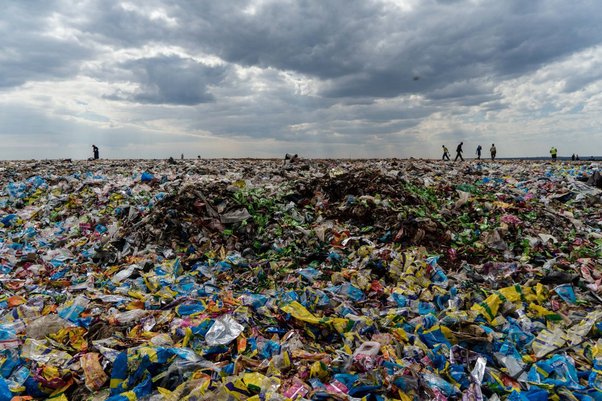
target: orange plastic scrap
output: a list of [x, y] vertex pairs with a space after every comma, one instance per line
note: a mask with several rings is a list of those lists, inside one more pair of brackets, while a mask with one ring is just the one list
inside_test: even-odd
[[291, 354], [292, 354], [293, 359], [300, 359], [314, 361], [329, 361], [331, 358], [330, 354], [326, 353], [320, 353], [318, 352], [314, 353], [303, 350], [293, 350]]
[[96, 391], [102, 388], [102, 387], [109, 377], [105, 373], [101, 365], [99, 360], [100, 354], [96, 353], [86, 353], [81, 356], [80, 361], [82, 369], [84, 373], [85, 380], [85, 384], [88, 389], [92, 391]]
[[246, 350], [247, 346], [247, 340], [243, 333], [237, 339], [237, 352], [240, 353], [244, 352]]
[[222, 300], [225, 305], [236, 306], [242, 305], [240, 304], [242, 303], [238, 300], [229, 296], [226, 298], [222, 299]]
[[7, 299], [8, 308], [9, 307], [14, 307], [23, 304], [27, 302], [25, 298], [21, 296], [12, 296]]
[[61, 280], [57, 280], [49, 281], [48, 284], [54, 287], [63, 288], [64, 288], [68, 287], [72, 285], [72, 282], [69, 280], [63, 279]]

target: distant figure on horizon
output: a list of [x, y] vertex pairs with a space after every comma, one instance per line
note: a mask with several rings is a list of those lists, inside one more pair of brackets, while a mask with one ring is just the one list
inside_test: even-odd
[[571, 157], [571, 160], [574, 161], [576, 160], [576, 157], [574, 153], [573, 153]]
[[551, 157], [554, 162], [557, 158], [557, 150], [553, 145], [550, 150]]
[[298, 159], [298, 155], [296, 154], [292, 155], [287, 153], [285, 156], [284, 161], [285, 164], [293, 163], [297, 161]]
[[576, 161], [579, 161], [580, 159], [578, 154], [576, 154]]
[[476, 152], [477, 156], [477, 160], [480, 160], [481, 158], [481, 154], [482, 148], [480, 144], [477, 147]]
[[449, 152], [448, 148], [444, 145], [442, 145], [443, 151], [443, 155], [441, 160], [450, 160], [449, 153]]
[[460, 142], [457, 147], [456, 150], [456, 156], [454, 161], [457, 161], [458, 157], [459, 159], [460, 157], [461, 161], [465, 161], [464, 160], [462, 156], [463, 149], [462, 151], [463, 142]]
[[184, 160], [184, 155], [182, 152], [181, 156], [181, 160]]
[[92, 147], [93, 151], [93, 158], [94, 160], [98, 160], [99, 158], [99, 148], [95, 145], [93, 143]]
[[491, 160], [494, 161], [496, 156], [497, 151], [496, 150], [495, 144], [492, 144], [490, 150]]

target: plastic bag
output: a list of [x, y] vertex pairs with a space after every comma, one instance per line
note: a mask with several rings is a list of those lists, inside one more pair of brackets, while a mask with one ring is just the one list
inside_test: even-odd
[[208, 345], [212, 346], [228, 344], [234, 340], [244, 331], [244, 327], [231, 316], [226, 315], [215, 319], [214, 323], [206, 334], [205, 339]]

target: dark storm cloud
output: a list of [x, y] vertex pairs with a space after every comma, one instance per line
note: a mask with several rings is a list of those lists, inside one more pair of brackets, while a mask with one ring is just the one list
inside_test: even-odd
[[183, 34], [182, 30], [187, 27], [169, 26], [164, 19], [153, 17], [153, 11], [161, 10], [167, 12], [169, 8], [169, 1], [151, 0], [130, 3], [111, 0], [88, 1], [82, 17], [73, 22], [73, 26], [83, 32], [88, 32], [97, 42], [120, 48], [127, 48], [141, 46], [150, 42], [161, 41], [167, 43], [178, 40], [177, 36]]
[[[335, 78], [355, 72], [362, 61], [357, 46], [363, 37], [371, 35], [369, 26], [379, 10], [370, 2], [353, 0], [317, 1], [296, 1], [274, 2], [258, 8], [255, 14], [251, 15], [244, 12], [250, 2], [236, 2], [237, 7], [228, 2], [207, 2], [201, 6], [194, 3], [188, 3], [181, 8], [183, 24], [190, 27], [190, 39], [207, 38], [199, 44], [204, 48], [231, 62], [244, 65], [267, 67], [294, 71], [322, 78]], [[199, 19], [204, 20], [204, 24], [194, 24]]]
[[83, 43], [75, 41], [67, 37], [62, 37], [59, 32], [54, 32], [55, 25], [62, 14], [51, 2], [43, 1], [31, 1], [25, 2], [7, 1], [2, 3], [2, 14], [0, 21], [0, 89], [18, 86], [30, 81], [53, 80], [68, 78], [76, 75], [78, 71], [80, 62], [90, 57], [92, 53]]
[[[188, 31], [187, 39], [192, 44], [197, 37], [199, 47], [233, 63], [290, 70], [316, 77], [327, 82], [321, 94], [332, 97], [392, 97], [406, 93], [431, 93], [452, 83], [473, 79], [505, 79], [537, 69], [543, 65], [600, 42], [602, 37], [600, 26], [593, 1], [564, 2], [560, 1], [486, 1], [475, 4], [469, 1], [440, 3], [425, 1], [418, 4], [416, 9], [406, 13], [377, 1], [341, 0], [324, 2], [307, 0], [292, 2], [275, 2], [256, 9], [254, 14], [244, 13], [247, 2], [226, 3], [222, 2], [186, 3], [173, 10]], [[483, 93], [490, 93], [490, 88], [482, 87]]]
[[[554, 61], [600, 42], [602, 37], [599, 25], [584, 2], [577, 4], [530, 2], [532, 10], [525, 10], [510, 2], [483, 2], [481, 6], [469, 6], [465, 4], [443, 5], [432, 5], [396, 19], [385, 18], [385, 28], [378, 33], [379, 38], [390, 37], [398, 43], [388, 47], [390, 57], [384, 58], [378, 49], [365, 51], [363, 59], [378, 62], [360, 64], [354, 73], [332, 79], [323, 93], [327, 96], [364, 96], [387, 97], [407, 93], [419, 93], [436, 97], [436, 92], [451, 84], [468, 80], [503, 80], [536, 70], [546, 63]], [[490, 89], [479, 84], [482, 94], [490, 93]], [[467, 88], [467, 94], [474, 95], [474, 89]], [[396, 29], [395, 25], [406, 27], [403, 31]], [[464, 95], [460, 90], [458, 96]]]
[[162, 56], [158, 57], [139, 59], [123, 63], [117, 66], [117, 70], [124, 70], [122, 78], [129, 77], [130, 82], [138, 83], [139, 89], [134, 93], [116, 93], [109, 97], [114, 99], [127, 100], [143, 103], [182, 105], [193, 105], [214, 101], [214, 96], [209, 92], [208, 85], [218, 85], [224, 78], [228, 68], [221, 66], [211, 67], [191, 59], [186, 59], [176, 56]]
[[[77, 73], [77, 64], [88, 54], [82, 40], [119, 48], [134, 48], [149, 44], [180, 46], [191, 54], [199, 52], [217, 56], [232, 64], [292, 71], [319, 79], [321, 83], [320, 95], [333, 98], [394, 97], [403, 94], [420, 93], [438, 100], [446, 87], [469, 80], [477, 84], [474, 89], [466, 86], [466, 95], [475, 96], [475, 88], [483, 95], [491, 94], [491, 86], [477, 82], [506, 79], [535, 70], [545, 64], [601, 42], [602, 36], [595, 1], [481, 1], [421, 1], [408, 11], [383, 1], [349, 0], [307, 0], [258, 3], [243, 0], [183, 2], [172, 0], [127, 3], [103, 0], [86, 2], [85, 8], [53, 10], [66, 18], [77, 12], [82, 15], [68, 23], [80, 33], [77, 41], [66, 42], [42, 35], [52, 11], [47, 3], [11, 2], [9, 12], [16, 15], [16, 22], [4, 30], [26, 23], [23, 36], [10, 35], [14, 43], [8, 49], [18, 53], [19, 57], [4, 56], [0, 85], [13, 86], [45, 76], [60, 78]], [[175, 90], [188, 88], [178, 85], [172, 90], [166, 87], [157, 64], [157, 71], [146, 65], [142, 69], [146, 79], [142, 93], [131, 99], [136, 101], [193, 104], [210, 100], [211, 96], [203, 91], [176, 95]], [[21, 50], [15, 48], [17, 41], [26, 43]], [[464, 96], [460, 89], [454, 96]]]

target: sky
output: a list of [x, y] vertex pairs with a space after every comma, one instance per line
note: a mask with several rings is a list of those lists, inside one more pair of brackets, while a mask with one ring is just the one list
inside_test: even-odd
[[530, 0], [160, 0], [128, 1], [100, 0], [3, 0], [0, 21], [0, 159], [84, 159], [92, 156], [92, 144], [99, 146], [101, 158], [229, 157], [282, 157], [286, 152], [309, 158], [440, 158], [443, 144], [453, 152], [460, 141], [464, 142], [464, 155], [472, 158], [479, 143], [486, 151], [495, 142], [499, 158], [548, 155], [551, 145], [558, 148], [559, 155], [602, 155], [602, 29], [599, 0]]

